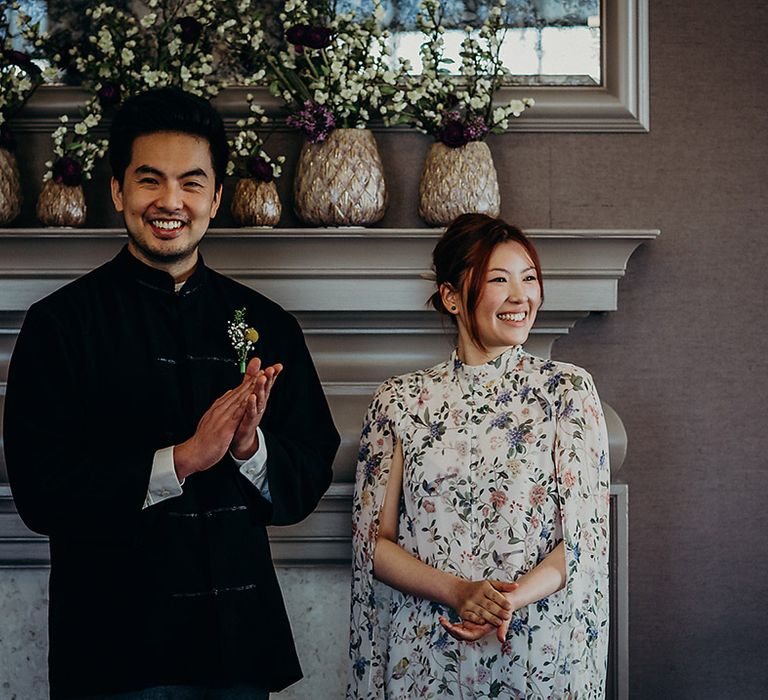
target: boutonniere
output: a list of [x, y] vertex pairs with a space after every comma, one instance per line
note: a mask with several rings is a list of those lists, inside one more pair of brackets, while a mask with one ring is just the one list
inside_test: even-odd
[[227, 328], [229, 337], [237, 356], [241, 374], [245, 373], [248, 354], [252, 348], [259, 339], [259, 333], [253, 328], [248, 325], [245, 320], [245, 307], [235, 310], [233, 319], [227, 323]]

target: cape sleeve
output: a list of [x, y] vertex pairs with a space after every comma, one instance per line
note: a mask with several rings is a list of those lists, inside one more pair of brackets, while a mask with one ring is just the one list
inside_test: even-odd
[[381, 700], [385, 697], [384, 680], [386, 665], [386, 640], [388, 636], [390, 588], [373, 577], [373, 557], [378, 533], [380, 512], [384, 502], [396, 440], [396, 417], [402, 406], [398, 397], [397, 380], [390, 380], [380, 386], [373, 398], [365, 417], [358, 456], [352, 511], [352, 580], [350, 634], [350, 678], [347, 690], [347, 700]]
[[284, 347], [288, 354], [280, 359], [285, 368], [277, 380], [269, 400], [262, 429], [267, 447], [267, 476], [271, 501], [271, 517], [268, 524], [285, 525], [296, 523], [308, 516], [315, 508], [331, 482], [333, 461], [340, 442], [322, 387], [298, 323], [291, 316], [289, 326], [285, 332], [290, 336]]
[[[115, 450], [105, 451], [93, 434], [79, 383], [89, 368], [84, 366], [82, 343], [87, 342], [80, 333], [66, 331], [48, 309], [32, 306], [28, 312], [16, 343], [9, 369], [3, 432], [9, 480], [19, 514], [30, 529], [45, 535], [84, 538], [96, 541], [128, 540], [134, 538], [145, 498], [155, 450], [128, 439]], [[108, 410], [112, 397], [104, 396], [104, 411]]]
[[590, 375], [581, 369], [566, 376], [565, 386], [556, 405], [557, 425], [555, 444], [555, 466], [566, 563], [566, 609], [561, 629], [560, 648], [555, 671], [564, 683], [564, 696], [582, 699], [604, 697], [608, 643], [609, 621], [608, 555], [609, 551], [609, 497], [610, 479], [607, 432], [601, 405]]

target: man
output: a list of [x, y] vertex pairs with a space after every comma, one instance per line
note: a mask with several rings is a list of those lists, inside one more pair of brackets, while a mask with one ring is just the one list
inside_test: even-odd
[[[158, 89], [129, 99], [115, 116], [110, 136], [111, 188], [115, 208], [124, 215], [129, 241], [116, 258], [30, 307], [9, 368], [4, 435], [9, 478], [20, 515], [30, 528], [51, 537], [49, 666], [51, 698], [263, 698], [302, 677], [272, 562], [265, 525], [295, 523], [310, 514], [331, 481], [331, 465], [339, 439], [297, 321], [269, 299], [207, 268], [197, 248], [220, 204], [228, 149], [221, 119], [206, 101], [175, 89]], [[253, 355], [241, 376], [237, 347], [246, 342]], [[243, 324], [229, 333], [236, 312], [244, 309]], [[246, 324], [258, 331], [259, 339], [241, 337]]]

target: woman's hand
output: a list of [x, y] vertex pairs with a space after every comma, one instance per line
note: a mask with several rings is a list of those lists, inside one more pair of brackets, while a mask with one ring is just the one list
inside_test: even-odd
[[443, 616], [438, 617], [440, 623], [446, 630], [450, 636], [460, 641], [474, 642], [480, 639], [495, 629], [501, 629], [495, 627], [489, 623], [480, 624], [480, 625], [467, 621], [463, 621], [459, 623], [452, 623]]
[[511, 619], [512, 605], [503, 593], [515, 591], [517, 584], [493, 580], [470, 581], [462, 579], [457, 579], [454, 588], [453, 602], [452, 606], [463, 620], [472, 623], [478, 627], [488, 623], [496, 628]]
[[466, 582], [476, 584], [489, 583], [497, 593], [502, 594], [507, 604], [506, 615], [498, 626], [489, 621], [480, 623], [465, 619], [458, 623], [451, 623], [445, 616], [440, 616], [439, 620], [441, 624], [451, 636], [460, 641], [476, 641], [495, 629], [499, 643], [505, 640], [511, 620], [511, 614], [516, 609], [510, 600], [510, 594], [518, 589], [519, 585], [515, 583], [492, 580], [488, 581]]

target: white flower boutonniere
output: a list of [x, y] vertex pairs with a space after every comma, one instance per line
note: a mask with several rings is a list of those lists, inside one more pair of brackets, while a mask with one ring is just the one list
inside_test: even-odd
[[239, 366], [241, 374], [245, 373], [248, 354], [255, 344], [259, 339], [259, 333], [253, 328], [248, 325], [245, 320], [245, 307], [235, 310], [233, 318], [227, 325], [228, 334], [238, 358]]

